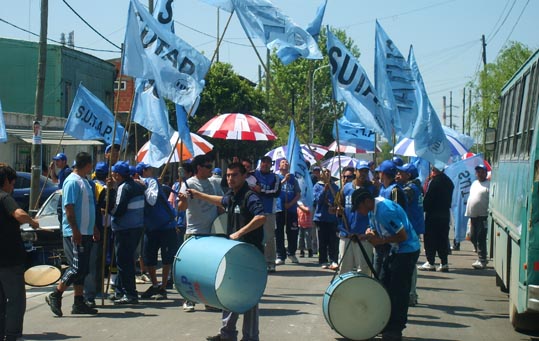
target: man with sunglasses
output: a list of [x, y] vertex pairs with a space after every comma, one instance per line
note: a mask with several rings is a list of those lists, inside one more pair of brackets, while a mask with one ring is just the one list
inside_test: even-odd
[[[180, 191], [178, 207], [178, 211], [186, 211], [186, 219], [187, 223], [186, 227], [185, 240], [197, 235], [207, 235], [211, 234], [212, 225], [219, 213], [218, 208], [214, 205], [198, 198], [192, 197], [186, 190], [191, 189], [210, 195], [223, 195], [217, 183], [212, 183], [209, 179], [212, 175], [212, 171], [214, 167], [209, 157], [205, 155], [197, 155], [191, 163], [195, 175], [185, 181], [182, 185]], [[195, 302], [185, 301], [183, 305], [184, 312], [193, 312], [195, 309]]]

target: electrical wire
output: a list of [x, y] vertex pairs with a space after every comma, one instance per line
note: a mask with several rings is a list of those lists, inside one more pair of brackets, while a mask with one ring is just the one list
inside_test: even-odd
[[490, 43], [494, 38], [503, 26], [511, 13], [515, 5], [517, 0], [513, 0], [513, 2], [510, 7], [509, 10], [503, 20], [494, 33], [494, 34], [487, 39], [487, 43]]
[[522, 9], [516, 21], [508, 35], [505, 41], [501, 46], [502, 46], [499, 52], [497, 53], [499, 54], [501, 50], [505, 46], [513, 32], [516, 27], [520, 21], [521, 18], [524, 12], [530, 1], [531, 0], [528, 0]]

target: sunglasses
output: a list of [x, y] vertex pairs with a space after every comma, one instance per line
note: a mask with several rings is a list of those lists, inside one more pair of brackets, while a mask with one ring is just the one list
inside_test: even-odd
[[349, 179], [355, 179], [355, 175], [346, 175], [348, 176], [344, 176], [344, 178]]

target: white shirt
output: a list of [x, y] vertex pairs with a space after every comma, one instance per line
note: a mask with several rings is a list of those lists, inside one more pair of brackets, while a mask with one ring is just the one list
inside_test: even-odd
[[474, 218], [477, 217], [485, 217], [488, 215], [489, 193], [490, 181], [488, 180], [481, 182], [479, 180], [475, 180], [472, 184], [470, 188], [470, 192], [467, 203], [466, 208], [465, 216]]

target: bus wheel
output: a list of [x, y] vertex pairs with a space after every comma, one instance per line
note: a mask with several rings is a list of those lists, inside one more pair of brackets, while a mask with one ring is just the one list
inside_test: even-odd
[[522, 332], [539, 331], [539, 313], [518, 313], [516, 307], [510, 299], [510, 305], [509, 312], [510, 316], [510, 321], [516, 331]]

